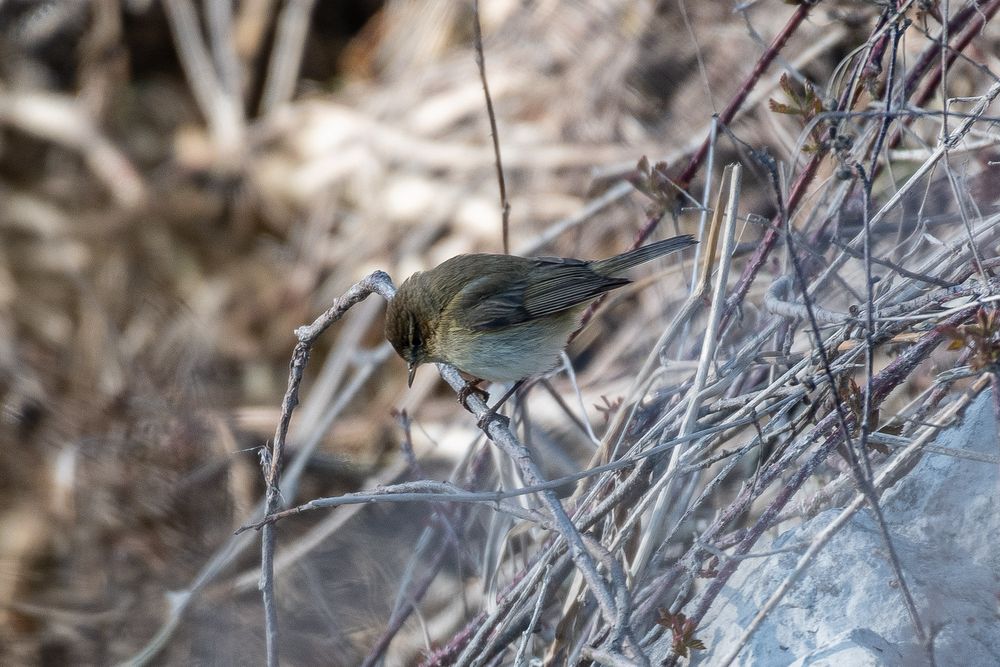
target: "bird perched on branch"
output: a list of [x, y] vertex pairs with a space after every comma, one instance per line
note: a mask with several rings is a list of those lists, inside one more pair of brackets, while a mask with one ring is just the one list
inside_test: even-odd
[[417, 272], [404, 281], [387, 307], [385, 336], [408, 365], [408, 385], [412, 383], [417, 366], [430, 362], [445, 362], [476, 378], [496, 382], [514, 382], [553, 369], [559, 362], [560, 356], [588, 303], [598, 296], [632, 282], [620, 275], [630, 268], [698, 243], [691, 235], [682, 235], [650, 244], [606, 259], [589, 261], [571, 258], [532, 258], [494, 254], [464, 254], [451, 258], [429, 271]]

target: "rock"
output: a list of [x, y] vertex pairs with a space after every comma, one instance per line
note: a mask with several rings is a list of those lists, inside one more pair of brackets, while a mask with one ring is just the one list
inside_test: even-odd
[[[1000, 623], [997, 616], [1000, 584], [1000, 526], [998, 468], [992, 464], [927, 452], [912, 471], [884, 494], [882, 506], [908, 584], [913, 595], [925, 630], [933, 634], [936, 664], [1000, 665]], [[740, 652], [736, 663], [756, 666], [789, 665], [927, 665], [927, 655], [917, 641], [871, 510], [865, 508], [856, 513], [826, 546]], [[838, 516], [840, 509], [829, 509], [771, 541], [762, 538], [754, 552], [802, 547], [796, 550], [743, 562], [695, 634], [708, 648], [695, 654], [694, 664], [713, 665], [727, 655], [756, 613], [792, 569], [813, 538]], [[940, 433], [934, 442], [939, 447], [960, 448], [997, 456], [1000, 441], [990, 395], [986, 391], [970, 404], [961, 423]]]

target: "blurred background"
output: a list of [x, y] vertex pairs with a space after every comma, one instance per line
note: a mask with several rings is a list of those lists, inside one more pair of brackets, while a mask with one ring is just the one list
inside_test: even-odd
[[[263, 661], [258, 534], [231, 535], [251, 517], [264, 492], [257, 451], [273, 437], [297, 326], [310, 322], [353, 283], [378, 268], [396, 280], [464, 251], [502, 251], [499, 198], [488, 122], [472, 44], [471, 2], [230, 0], [0, 0], [0, 508], [0, 664], [111, 664], [131, 659], [162, 664], [243, 664]], [[629, 248], [650, 216], [650, 199], [628, 183], [641, 156], [682, 167], [797, 6], [790, 2], [670, 2], [607, 0], [482, 0], [481, 22], [510, 202], [511, 251], [521, 254], [602, 257]], [[434, 558], [439, 569], [421, 610], [388, 649], [389, 664], [411, 664], [459, 628], [484, 597], [477, 549], [490, 532], [488, 511], [467, 520], [462, 542], [442, 554], [421, 541], [432, 518], [425, 504], [321, 511], [280, 525], [278, 586], [285, 664], [359, 665], [388, 626], [401, 583]], [[288, 504], [411, 478], [445, 479], [461, 460], [494, 469], [472, 421], [429, 367], [407, 392], [405, 366], [384, 344], [380, 300], [373, 296], [325, 334], [313, 354], [289, 442], [289, 460], [309, 454], [282, 489]], [[877, 3], [822, 2], [789, 40], [731, 127], [739, 141], [720, 142], [715, 167], [764, 146], [779, 160], [802, 161], [801, 123], [767, 109], [769, 98], [782, 98], [779, 75], [823, 83], [869, 34], [881, 11]], [[642, 288], [615, 295], [571, 348], [589, 421], [605, 423], [599, 407], [614, 403], [688, 289], [691, 258], [671, 258], [642, 273]], [[589, 441], [543, 389], [532, 404], [534, 442], [548, 475], [568, 474], [587, 461]], [[739, 253], [752, 251], [774, 206], [766, 173], [746, 176]], [[997, 67], [999, 32], [989, 23], [951, 77], [952, 95], [981, 94], [974, 63]], [[704, 167], [689, 185], [695, 201], [683, 200], [660, 223], [654, 238], [697, 232]], [[766, 279], [748, 296], [738, 330], [753, 332]], [[996, 169], [991, 178], [967, 175], [975, 199], [996, 202]], [[672, 372], [690, 374], [698, 342], [680, 342]], [[918, 33], [901, 47], [907, 59], [926, 46]], [[973, 160], [983, 166], [998, 153], [987, 145]], [[843, 224], [856, 224], [861, 205], [853, 200]], [[404, 408], [414, 421], [408, 435], [396, 412]], [[575, 400], [563, 377], [555, 394]], [[838, 166], [831, 159], [819, 178], [830, 179]], [[915, 26], [934, 22], [913, 10]]]

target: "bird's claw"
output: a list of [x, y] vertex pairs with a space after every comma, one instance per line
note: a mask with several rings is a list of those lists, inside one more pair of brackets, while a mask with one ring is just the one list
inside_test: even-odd
[[487, 410], [477, 421], [477, 427], [481, 430], [485, 431], [490, 422], [495, 418], [500, 421], [505, 428], [509, 428], [510, 422], [510, 418], [503, 414], [499, 414], [496, 410], [499, 406], [495, 406]]
[[[489, 393], [478, 386], [478, 382], [467, 382], [458, 393], [458, 401], [467, 410], [474, 413], [474, 411], [468, 404], [468, 399], [474, 394], [481, 398], [488, 407], [490, 397]], [[478, 428], [485, 431], [486, 428], [494, 418], [498, 419], [505, 427], [509, 427], [510, 423], [510, 419], [506, 416], [498, 413], [498, 409], [503, 405], [506, 399], [510, 396], [510, 391], [497, 404], [490, 408], [478, 418], [477, 423]]]
[[474, 394], [483, 400], [484, 403], [488, 403], [490, 397], [488, 392], [478, 386], [477, 382], [467, 382], [458, 393], [458, 401], [467, 411], [474, 412], [468, 404], [469, 398]]

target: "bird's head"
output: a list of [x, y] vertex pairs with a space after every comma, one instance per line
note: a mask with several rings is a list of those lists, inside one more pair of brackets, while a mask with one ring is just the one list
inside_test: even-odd
[[413, 297], [406, 285], [411, 281], [405, 281], [388, 305], [385, 323], [385, 334], [387, 339], [401, 358], [408, 364], [408, 386], [412, 385], [416, 369], [419, 365], [432, 361], [431, 352], [433, 335], [429, 329], [430, 318], [422, 312], [420, 300]]

